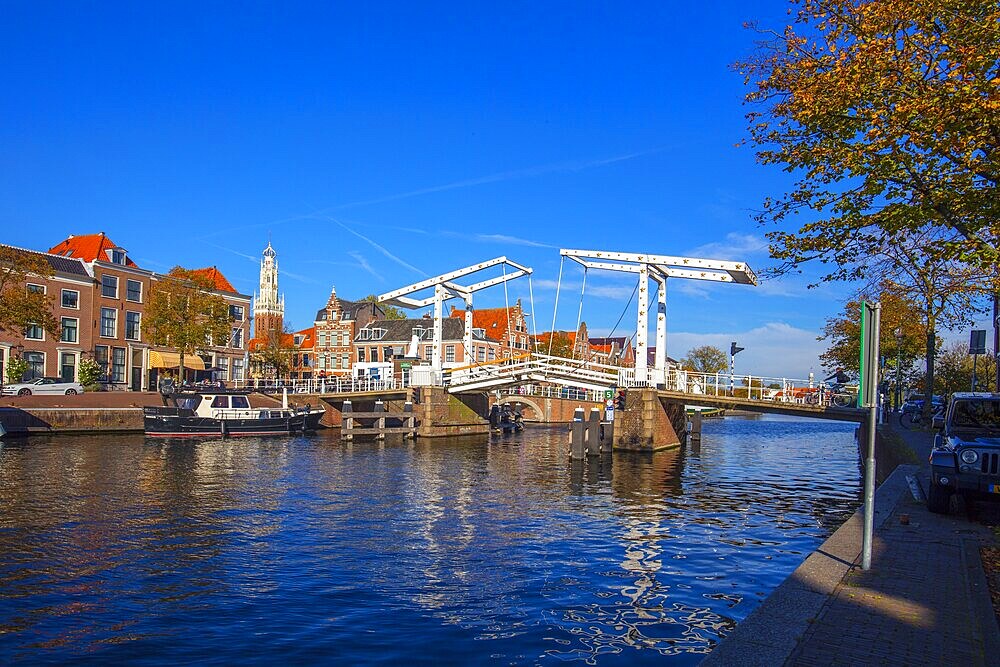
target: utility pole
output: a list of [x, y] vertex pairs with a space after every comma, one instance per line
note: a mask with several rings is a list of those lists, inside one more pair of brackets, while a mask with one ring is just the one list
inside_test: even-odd
[[[731, 344], [731, 353], [730, 376], [730, 394], [733, 395], [734, 393], [735, 355], [746, 348], [738, 347], [736, 342], [734, 340]], [[748, 388], [748, 398], [749, 396], [749, 386]]]

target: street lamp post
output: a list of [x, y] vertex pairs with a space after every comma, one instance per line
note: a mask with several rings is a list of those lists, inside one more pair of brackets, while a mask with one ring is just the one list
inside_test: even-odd
[[896, 410], [899, 410], [901, 403], [901, 351], [903, 336], [901, 327], [896, 327], [894, 331], [897, 347], [896, 370], [895, 402]]

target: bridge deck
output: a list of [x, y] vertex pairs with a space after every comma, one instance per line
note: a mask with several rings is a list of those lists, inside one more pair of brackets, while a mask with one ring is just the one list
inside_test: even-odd
[[859, 423], [867, 418], [868, 411], [863, 409], [811, 405], [787, 402], [766, 401], [727, 396], [720, 396], [700, 394], [694, 395], [680, 391], [658, 390], [657, 394], [660, 398], [684, 403], [690, 406], [744, 410], [754, 412], [804, 417], [812, 417], [822, 419], [855, 422]]

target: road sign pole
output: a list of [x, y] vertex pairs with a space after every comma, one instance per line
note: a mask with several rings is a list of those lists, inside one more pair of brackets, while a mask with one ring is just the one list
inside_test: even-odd
[[864, 399], [864, 404], [858, 406], [868, 408], [867, 429], [867, 452], [864, 485], [864, 519], [862, 553], [862, 570], [871, 569], [871, 558], [873, 534], [875, 481], [876, 466], [875, 457], [875, 444], [879, 378], [878, 373], [880, 318], [880, 302], [872, 305], [862, 302], [861, 309], [861, 368], [862, 372], [859, 385], [859, 401]]

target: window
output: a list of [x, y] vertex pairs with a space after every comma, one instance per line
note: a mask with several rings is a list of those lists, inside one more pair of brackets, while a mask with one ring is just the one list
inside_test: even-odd
[[126, 264], [126, 252], [122, 249], [111, 249], [111, 262], [115, 264], [124, 265]]
[[344, 370], [350, 368], [350, 353], [343, 353], [341, 357], [341, 366]]
[[42, 285], [28, 283], [27, 286], [27, 291], [30, 293], [41, 294], [45, 294], [47, 289]]
[[44, 376], [45, 364], [45, 355], [41, 352], [27, 351], [23, 353], [22, 357], [29, 366], [25, 374], [24, 379], [29, 380], [38, 378]]
[[477, 347], [477, 361], [482, 362], [486, 361], [486, 351], [485, 347]]
[[424, 348], [424, 358], [425, 360], [429, 360], [432, 358], [432, 354], [433, 350], [431, 345], [425, 345]]
[[235, 321], [243, 321], [244, 317], [244, 310], [243, 306], [233, 305], [229, 306], [230, 317]]
[[231, 397], [231, 404], [232, 408], [237, 409], [249, 409], [250, 407], [247, 396], [243, 396], [235, 395]]
[[61, 356], [60, 377], [65, 382], [71, 382], [75, 381], [76, 375], [76, 355], [73, 353], [62, 353]]
[[344, 332], [342, 336], [342, 346], [344, 347], [348, 347], [351, 345], [351, 341], [349, 332]]
[[326, 336], [325, 332], [318, 332], [318, 346], [321, 347], [325, 347], [326, 345]]
[[445, 362], [455, 362], [455, 345], [451, 344], [445, 346]]
[[140, 312], [128, 311], [126, 313], [126, 321], [125, 338], [128, 340], [140, 340], [141, 332], [141, 316]]
[[326, 362], [326, 357], [320, 355], [317, 357], [318, 367], [319, 369], [324, 370], [325, 370], [327, 365]]
[[302, 365], [303, 367], [307, 367], [311, 366], [310, 361], [309, 355], [307, 353], [303, 353], [302, 356]]
[[494, 361], [496, 358], [496, 353], [494, 349], [489, 347], [487, 355], [489, 361]]
[[115, 276], [104, 274], [101, 279], [102, 283], [102, 297], [117, 298], [118, 294], [118, 278]]
[[231, 347], [242, 349], [243, 345], [243, 329], [235, 326], [232, 330]]
[[112, 308], [101, 308], [100, 331], [100, 336], [105, 337], [116, 337], [117, 333], [117, 311]]
[[244, 380], [244, 359], [233, 359], [232, 380]]
[[211, 405], [212, 408], [222, 408], [224, 409], [229, 408], [229, 396], [220, 396], [215, 397]]
[[95, 361], [100, 367], [102, 371], [102, 377], [105, 381], [107, 379], [109, 363], [109, 350], [108, 346], [102, 346], [95, 346], [94, 357]]
[[142, 299], [142, 282], [130, 279], [126, 281], [126, 301], [141, 303]]
[[61, 320], [61, 334], [60, 339], [62, 342], [73, 343], [78, 343], [78, 318], [73, 318], [63, 317]]
[[116, 347], [112, 349], [112, 364], [111, 381], [117, 383], [121, 383], [125, 382], [126, 374], [126, 352], [125, 348]]
[[31, 340], [44, 340], [44, 330], [39, 324], [31, 323], [25, 328], [25, 338]]
[[79, 292], [75, 290], [62, 289], [61, 294], [61, 304], [63, 308], [74, 309], [79, 309]]
[[366, 361], [365, 356], [365, 348], [358, 348], [358, 361], [360, 362], [364, 362]]
[[216, 372], [217, 379], [227, 380], [231, 378], [229, 378], [229, 357], [219, 357], [217, 360], [217, 365], [220, 370]]
[[374, 347], [370, 348], [370, 361], [373, 362], [377, 362], [378, 360], [378, 348]]
[[394, 355], [393, 352], [393, 348], [390, 346], [385, 346], [382, 351], [383, 357], [383, 361], [391, 361]]

